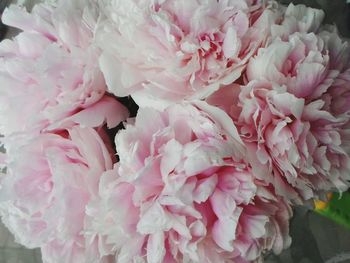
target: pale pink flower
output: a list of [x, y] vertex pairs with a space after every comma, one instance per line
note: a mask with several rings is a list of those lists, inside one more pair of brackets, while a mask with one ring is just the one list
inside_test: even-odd
[[[48, 130], [69, 128], [76, 124], [86, 125], [80, 117], [90, 107], [94, 107], [94, 111], [89, 113], [89, 118], [95, 121], [93, 126], [97, 127], [107, 122], [109, 127], [116, 126], [126, 116], [126, 111], [116, 100], [105, 96], [106, 86], [104, 79], [97, 62], [99, 55], [99, 51], [93, 44], [94, 31], [99, 9], [94, 5], [94, 1], [71, 1], [65, 0], [53, 5], [46, 3], [36, 5], [29, 14], [24, 8], [13, 5], [4, 11], [2, 18], [4, 23], [22, 30], [13, 40], [5, 39], [0, 44], [0, 134], [7, 135], [26, 133], [26, 136]], [[69, 124], [66, 119], [70, 120]]]
[[320, 99], [308, 101], [303, 98], [299, 98], [287, 90], [287, 86], [281, 86], [275, 83], [264, 81], [252, 81], [245, 86], [240, 87], [236, 85], [219, 91], [208, 100], [211, 104], [220, 106], [230, 114], [238, 128], [240, 134], [247, 147], [247, 158], [251, 163], [257, 177], [261, 180], [274, 185], [277, 194], [297, 203], [301, 203], [312, 198], [321, 197], [325, 192], [334, 190], [345, 191], [349, 186], [350, 160], [343, 143], [350, 144], [343, 135], [344, 115], [334, 117], [324, 106], [326, 102]]
[[228, 84], [239, 78], [248, 60], [259, 46], [263, 44], [269, 34], [270, 26], [276, 19], [276, 14], [267, 9], [257, 1], [247, 0], [220, 0], [198, 1], [176, 0], [155, 1], [145, 0], [134, 0], [126, 1], [114, 0], [112, 1], [103, 1], [102, 7], [107, 18], [101, 22], [97, 37], [99, 45], [103, 51], [100, 60], [100, 64], [110, 91], [118, 96], [124, 96], [131, 95], [139, 105], [161, 108], [175, 102], [203, 98], [218, 89], [221, 84]]
[[100, 187], [100, 197], [90, 203], [87, 209], [87, 237], [99, 239], [101, 254], [115, 254], [117, 263], [142, 262], [154, 263], [169, 262], [252, 262], [260, 258], [263, 251], [272, 249], [277, 253], [289, 245], [288, 222], [291, 215], [290, 207], [280, 198], [275, 197], [273, 190], [259, 183], [255, 178], [249, 165], [244, 160], [241, 140], [232, 121], [224, 112], [203, 102], [197, 102], [193, 105], [189, 104], [174, 105], [161, 112], [147, 108], [141, 108], [135, 120], [131, 120], [116, 136], [116, 145], [120, 160], [114, 170], [106, 172], [102, 177]]
[[75, 127], [66, 134], [67, 138], [52, 134], [43, 134], [32, 140], [25, 145], [18, 148], [17, 154], [9, 155], [7, 161], [7, 174], [2, 178], [0, 196], [1, 201], [0, 210], [3, 222], [15, 236], [17, 242], [30, 248], [43, 247], [43, 262], [63, 262], [67, 263], [86, 262], [100, 262], [97, 252], [97, 243], [86, 244], [83, 236], [85, 215], [85, 208], [90, 199], [98, 194], [99, 179], [103, 172], [112, 168], [113, 162], [111, 154], [107, 148], [107, 144], [94, 129]]
[[[255, 170], [260, 171], [260, 179], [273, 184], [278, 194], [298, 203], [317, 197], [321, 197], [327, 191], [337, 190], [342, 192], [348, 190], [350, 177], [349, 124], [350, 116], [349, 89], [346, 83], [350, 79], [348, 62], [350, 51], [349, 44], [340, 38], [335, 28], [331, 27], [319, 28], [322, 16], [316, 9], [308, 9], [303, 6], [292, 7], [285, 15], [288, 26], [280, 26], [279, 36], [271, 40], [267, 46], [259, 49], [256, 55], [249, 62], [244, 79], [249, 83], [238, 88], [236, 84], [220, 91], [208, 100], [211, 104], [222, 106], [231, 115], [243, 139], [248, 147], [249, 158]], [[314, 30], [318, 32], [307, 33]]]
[[[345, 42], [335, 35], [338, 32], [332, 27], [322, 33], [328, 40], [328, 45], [331, 56], [334, 57], [332, 67], [336, 68], [340, 73], [335, 79], [330, 88], [322, 95], [322, 99], [325, 103], [323, 109], [331, 113], [335, 117], [342, 121], [343, 125], [339, 123], [339, 127], [338, 131], [342, 140], [341, 144], [349, 156], [350, 154], [350, 90], [349, 86], [350, 80], [350, 46], [349, 42]], [[339, 52], [339, 47], [342, 47], [342, 52]], [[335, 32], [329, 36], [328, 32]]]
[[85, 241], [82, 237], [79, 241], [75, 240], [67, 240], [61, 241], [55, 240], [49, 243], [42, 246], [41, 251], [43, 263], [55, 263], [63, 261], [66, 262], [79, 263], [77, 262], [88, 263], [115, 263], [115, 260], [113, 256], [107, 256], [99, 259], [97, 248], [97, 244], [93, 244], [96, 246], [94, 248], [90, 248], [88, 252], [84, 246]]
[[[345, 150], [348, 155], [350, 155], [350, 94], [350, 90], [349, 86], [350, 80], [350, 64], [348, 64], [345, 70], [340, 74], [338, 76], [335, 81], [326, 93], [322, 97], [325, 102], [324, 109], [330, 112], [334, 116], [341, 120], [342, 120], [343, 125], [340, 125], [338, 131], [342, 140], [342, 146]], [[350, 55], [350, 51], [348, 54]]]
[[325, 16], [324, 10], [312, 8], [301, 4], [295, 5], [292, 3], [288, 5], [288, 7], [274, 3], [276, 6], [274, 12], [281, 12], [280, 18], [276, 22], [275, 24], [271, 25], [271, 37], [273, 38], [280, 37], [287, 40], [290, 35], [296, 32], [301, 32], [305, 33], [316, 32], [321, 28], [322, 22]]
[[301, 33], [297, 32], [292, 34], [285, 40], [278, 38], [272, 41], [267, 47], [259, 49], [257, 55], [250, 60], [247, 69], [247, 80], [267, 80], [286, 86], [289, 93], [293, 94], [299, 98], [303, 98], [308, 102], [319, 99], [328, 89], [333, 83], [335, 79], [344, 68], [347, 62], [349, 47], [347, 43], [341, 40], [336, 31], [323, 31], [319, 34], [309, 33]]

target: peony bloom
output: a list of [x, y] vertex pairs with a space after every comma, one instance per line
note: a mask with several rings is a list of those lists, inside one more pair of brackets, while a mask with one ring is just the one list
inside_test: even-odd
[[[285, 18], [290, 26], [280, 27], [279, 36], [271, 40], [267, 46], [259, 49], [256, 55], [249, 61], [245, 77], [247, 84], [240, 87], [236, 85], [231, 86], [231, 90], [222, 90], [213, 95], [207, 102], [223, 107], [232, 117], [244, 141], [248, 147], [248, 155], [254, 169], [260, 172], [259, 178], [274, 185], [278, 194], [298, 203], [317, 197], [321, 197], [327, 191], [337, 190], [344, 191], [348, 190], [350, 177], [349, 140], [349, 118], [350, 104], [345, 103], [349, 100], [349, 90], [344, 84], [349, 77], [348, 69], [349, 45], [340, 39], [335, 29], [331, 27], [318, 29], [320, 22], [316, 17], [321, 17], [319, 11], [301, 6], [292, 6], [287, 9]], [[293, 33], [292, 28], [299, 31]], [[307, 31], [318, 30], [316, 33]]]
[[245, 86], [233, 86], [231, 90], [221, 90], [215, 94], [208, 100], [211, 104], [222, 106], [230, 114], [238, 128], [240, 134], [247, 147], [247, 157], [259, 179], [275, 185], [276, 193], [296, 203], [301, 203], [312, 198], [321, 197], [325, 191], [339, 190], [346, 191], [349, 186], [350, 161], [346, 145], [350, 144], [347, 136], [343, 136], [346, 132], [344, 124], [349, 122], [349, 117], [344, 117], [349, 111], [336, 117], [326, 110], [325, 102], [320, 99], [309, 102], [303, 98], [299, 98], [288, 91], [286, 86], [281, 86], [275, 83], [264, 81], [252, 81]]
[[96, 243], [92, 249], [90, 246], [88, 252], [84, 245], [85, 241], [82, 237], [77, 240], [65, 240], [61, 241], [55, 240], [49, 243], [42, 246], [41, 251], [43, 263], [56, 263], [65, 260], [64, 262], [70, 262], [74, 263], [78, 262], [91, 263], [115, 263], [115, 260], [113, 256], [108, 256], [100, 258], [97, 251], [97, 245]]
[[100, 254], [115, 254], [117, 263], [140, 262], [156, 263], [167, 262], [252, 262], [260, 258], [263, 251], [273, 249], [277, 253], [289, 245], [288, 222], [291, 215], [290, 207], [280, 198], [276, 197], [272, 189], [258, 182], [249, 165], [243, 159], [242, 143], [232, 122], [224, 112], [200, 101], [193, 104], [180, 104], [172, 106], [161, 112], [147, 108], [140, 109], [136, 119], [129, 122], [116, 136], [117, 149], [120, 159], [114, 170], [106, 172], [101, 179], [99, 197], [91, 202], [87, 209], [87, 239], [100, 239]]
[[2, 178], [0, 196], [1, 203], [0, 210], [3, 222], [15, 236], [17, 242], [31, 248], [42, 247], [44, 263], [63, 262], [71, 263], [82, 262], [100, 263], [97, 252], [97, 243], [85, 244], [85, 240], [83, 235], [85, 215], [85, 208], [90, 199], [97, 194], [100, 177], [104, 171], [111, 169], [113, 164], [111, 154], [108, 150], [106, 143], [94, 129], [75, 127], [69, 130], [69, 134], [64, 137], [52, 134], [43, 134], [32, 140], [26, 145], [19, 147], [17, 154], [10, 155], [6, 161], [7, 165], [7, 174]]
[[275, 3], [277, 6], [273, 12], [281, 12], [280, 17], [275, 24], [271, 25], [271, 37], [273, 38], [280, 37], [287, 40], [290, 35], [296, 32], [301, 32], [306, 33], [317, 32], [321, 27], [325, 14], [323, 10], [308, 7], [302, 4], [296, 5], [292, 3], [285, 7], [283, 5], [279, 5]]
[[348, 65], [344, 71], [339, 74], [335, 81], [325, 94], [322, 97], [325, 102], [324, 109], [340, 120], [343, 120], [338, 130], [339, 134], [342, 139], [341, 145], [348, 155], [350, 155], [350, 94], [350, 90], [349, 86], [350, 78], [350, 65]]
[[257, 1], [249, 0], [216, 0], [202, 1], [172, 0], [160, 1], [138, 0], [124, 1], [104, 1], [102, 8], [107, 18], [100, 25], [97, 36], [99, 45], [103, 51], [100, 61], [100, 65], [105, 77], [110, 91], [118, 96], [131, 95], [138, 105], [152, 107], [163, 108], [172, 103], [187, 100], [204, 98], [219, 88], [220, 84], [228, 84], [239, 78], [247, 62], [259, 46], [266, 40], [271, 25], [277, 18], [277, 13], [272, 12]]
[[323, 31], [319, 34], [309, 33], [296, 33], [289, 35], [288, 40], [278, 38], [271, 42], [267, 47], [259, 49], [257, 55], [250, 60], [247, 69], [247, 77], [248, 81], [257, 80], [266, 80], [277, 83], [281, 85], [286, 85], [288, 92], [299, 98], [303, 98], [308, 102], [315, 101], [323, 95], [333, 83], [346, 64], [348, 55], [349, 48], [348, 44], [340, 40], [336, 32]]
[[[13, 5], [5, 11], [2, 17], [4, 24], [23, 30], [12, 40], [5, 40], [0, 43], [0, 133], [7, 136], [9, 135], [26, 133], [26, 136], [48, 130], [69, 128], [77, 124], [86, 125], [84, 116], [89, 115], [89, 120], [96, 127], [106, 122], [109, 127], [116, 126], [126, 116], [126, 110], [115, 100], [105, 95], [106, 85], [102, 74], [97, 63], [99, 51], [93, 44], [94, 31], [99, 9], [94, 5], [94, 1], [69, 1], [64, 0], [54, 4], [46, 3], [35, 5], [31, 13], [27, 13], [23, 8]], [[94, 112], [89, 111], [90, 107], [94, 107]], [[85, 113], [86, 109], [90, 113]]]

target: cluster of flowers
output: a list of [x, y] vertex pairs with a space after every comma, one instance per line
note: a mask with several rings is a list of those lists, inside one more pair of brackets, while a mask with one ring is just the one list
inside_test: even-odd
[[[350, 174], [350, 45], [340, 38], [334, 26], [322, 25], [324, 12], [301, 5], [285, 7], [273, 1], [237, 0], [57, 0], [38, 3], [29, 13], [21, 5], [11, 5], [2, 15], [3, 23], [21, 30], [17, 37], [0, 42], [0, 131], [6, 153], [0, 156], [3, 173], [0, 180], [0, 212], [3, 221], [20, 243], [30, 248], [40, 247], [44, 263], [160, 263], [164, 262], [233, 263], [261, 262], [266, 252], [279, 253], [290, 245], [289, 226], [293, 205], [303, 205], [334, 190], [341, 192], [348, 190]], [[122, 103], [132, 98], [139, 107], [135, 118]]]

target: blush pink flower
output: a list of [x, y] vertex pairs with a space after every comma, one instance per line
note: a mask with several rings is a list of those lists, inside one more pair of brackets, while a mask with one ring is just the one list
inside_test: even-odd
[[275, 12], [281, 12], [280, 18], [276, 22], [275, 24], [271, 25], [271, 35], [273, 39], [279, 37], [283, 39], [288, 39], [289, 35], [290, 35], [296, 32], [301, 32], [305, 33], [318, 32], [321, 27], [325, 14], [323, 10], [319, 9], [312, 8], [301, 4], [295, 5], [292, 3], [286, 7], [282, 5], [278, 5], [275, 3], [278, 6], [275, 8]]
[[256, 50], [266, 40], [271, 25], [276, 19], [276, 14], [267, 9], [262, 5], [250, 0], [229, 0], [189, 1], [185, 0], [147, 1], [134, 0], [128, 1], [113, 0], [104, 2], [102, 7], [107, 17], [101, 24], [98, 33], [98, 41], [103, 53], [99, 61], [110, 91], [118, 96], [131, 95], [138, 105], [163, 108], [172, 103], [187, 100], [202, 98], [207, 96], [219, 88], [220, 84], [228, 84], [239, 78], [248, 60]]
[[348, 64], [350, 47], [347, 41], [341, 39], [336, 28], [328, 25], [321, 27], [324, 14], [322, 10], [308, 8], [303, 5], [294, 6], [292, 3], [285, 11], [282, 22], [272, 25], [271, 33], [272, 35], [271, 39], [266, 46], [259, 49], [256, 55], [251, 58], [248, 64], [246, 75], [247, 81], [260, 80], [265, 80], [277, 83], [286, 86], [288, 91], [297, 97], [305, 99], [307, 103], [318, 99], [327, 92], [339, 75], [348, 70], [349, 66]]
[[[330, 26], [320, 29], [318, 23], [311, 22], [317, 17], [317, 10], [308, 10], [301, 6], [297, 11], [290, 12], [289, 16], [295, 29], [300, 31], [292, 33], [291, 27], [279, 28], [281, 36], [271, 40], [267, 46], [259, 49], [256, 55], [249, 62], [245, 77], [248, 83], [240, 87], [233, 85], [230, 90], [222, 90], [209, 99], [210, 103], [224, 107], [234, 120], [244, 141], [248, 146], [249, 157], [255, 170], [260, 171], [260, 179], [273, 184], [278, 194], [298, 203], [317, 197], [321, 197], [327, 191], [337, 190], [341, 192], [348, 190], [350, 177], [349, 140], [349, 88], [344, 84], [349, 78], [348, 72], [349, 44], [341, 40], [336, 30]], [[299, 21], [309, 21], [298, 29]], [[309, 30], [318, 30], [309, 34]], [[291, 19], [294, 15], [298, 20]]]
[[324, 109], [340, 120], [342, 120], [342, 125], [340, 125], [338, 130], [339, 134], [342, 139], [342, 147], [350, 156], [350, 94], [350, 90], [349, 86], [350, 78], [350, 64], [348, 64], [345, 70], [339, 74], [335, 81], [326, 93], [321, 97], [325, 102]]
[[250, 60], [247, 69], [247, 76], [248, 80], [268, 80], [282, 85], [286, 85], [288, 92], [299, 98], [303, 98], [308, 102], [318, 99], [327, 91], [342, 70], [343, 71], [347, 61], [349, 46], [340, 39], [336, 31], [323, 31], [317, 35], [313, 33], [296, 33], [289, 35], [288, 39], [284, 40], [278, 38], [272, 41], [267, 47], [259, 49], [257, 55]]
[[277, 253], [289, 245], [288, 222], [291, 215], [290, 207], [269, 188], [257, 182], [249, 165], [244, 160], [241, 140], [232, 121], [224, 112], [203, 102], [192, 104], [180, 104], [172, 106], [161, 112], [147, 108], [141, 108], [135, 120], [130, 121], [116, 136], [117, 151], [120, 159], [114, 170], [106, 172], [101, 179], [99, 197], [91, 202], [86, 211], [90, 217], [87, 221], [87, 238], [99, 238], [101, 254], [115, 254], [117, 263], [140, 262], [157, 263], [168, 262], [252, 262], [260, 258], [263, 251], [273, 249]]
[[301, 203], [312, 198], [321, 197], [325, 192], [334, 190], [345, 191], [349, 188], [350, 160], [343, 143], [348, 144], [347, 137], [343, 137], [344, 115], [334, 117], [325, 107], [325, 101], [320, 99], [309, 101], [303, 98], [299, 98], [288, 91], [286, 86], [281, 86], [275, 83], [264, 81], [252, 81], [245, 86], [239, 87], [235, 86], [218, 92], [208, 100], [211, 104], [221, 106], [231, 115], [247, 147], [247, 157], [259, 179], [275, 185], [276, 193], [296, 203]]
[[43, 134], [32, 140], [27, 144], [18, 148], [17, 154], [9, 155], [7, 161], [7, 174], [1, 179], [0, 210], [3, 222], [15, 236], [17, 242], [30, 248], [41, 247], [43, 251], [43, 261], [48, 263], [55, 262], [65, 262], [69, 263], [84, 262], [102, 262], [96, 252], [98, 244], [92, 243], [86, 246], [83, 234], [84, 230], [85, 208], [90, 199], [98, 194], [98, 186], [100, 177], [104, 171], [111, 169], [113, 164], [111, 154], [108, 150], [106, 143], [94, 129], [75, 127], [70, 130], [67, 138], [52, 134]]
[[[89, 115], [89, 119], [96, 127], [107, 122], [109, 127], [116, 126], [126, 116], [126, 110], [115, 100], [105, 95], [106, 85], [102, 74], [97, 63], [99, 51], [93, 44], [95, 26], [98, 15], [98, 8], [94, 5], [94, 1], [69, 1], [64, 0], [53, 5], [46, 3], [35, 5], [32, 11], [28, 13], [21, 7], [13, 5], [4, 11], [2, 19], [5, 24], [23, 30], [12, 40], [6, 39], [0, 43], [0, 134], [9, 135], [24, 133], [28, 136], [46, 130], [69, 128], [76, 124], [86, 125], [84, 116]], [[90, 107], [94, 107], [94, 111], [89, 111]], [[90, 113], [85, 113], [86, 109]]]
[[98, 263], [115, 263], [115, 260], [113, 256], [107, 256], [99, 259], [98, 253], [96, 249], [97, 247], [88, 251], [87, 252], [84, 246], [85, 241], [86, 240], [82, 239], [78, 241], [76, 240], [68, 240], [61, 241], [55, 240], [49, 243], [42, 246], [41, 248], [41, 252], [43, 260], [43, 263], [56, 263], [65, 260], [64, 262], [72, 262], [77, 263], [75, 262]]

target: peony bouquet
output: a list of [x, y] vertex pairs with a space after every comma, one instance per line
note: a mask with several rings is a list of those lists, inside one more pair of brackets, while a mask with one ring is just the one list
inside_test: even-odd
[[265, 253], [279, 253], [290, 245], [289, 223], [294, 205], [310, 205], [314, 199], [323, 199], [329, 191], [347, 192], [350, 176], [350, 44], [340, 37], [335, 26], [322, 24], [324, 12], [301, 5], [283, 6], [272, 0], [47, 0], [37, 4], [29, 11], [19, 4], [9, 6], [2, 15], [3, 23], [21, 30], [16, 37], [0, 42], [0, 134], [5, 153], [1, 155], [0, 212], [3, 221], [20, 243], [29, 248], [41, 248], [44, 263], [236, 263], [263, 262]]

